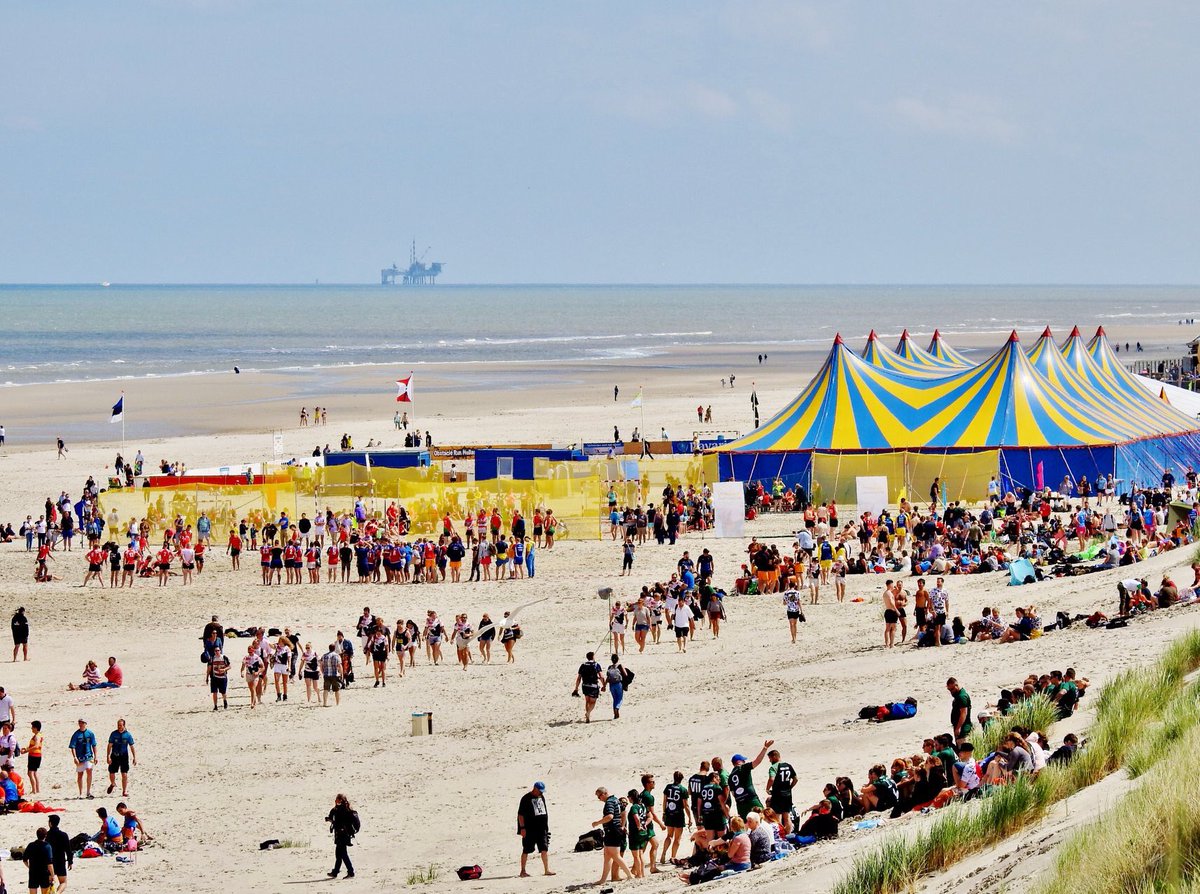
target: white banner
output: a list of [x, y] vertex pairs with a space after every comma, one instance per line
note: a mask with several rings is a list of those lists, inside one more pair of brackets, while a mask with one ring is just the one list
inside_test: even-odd
[[857, 497], [856, 510], [860, 515], [864, 512], [869, 512], [875, 516], [888, 506], [888, 478], [884, 476], [861, 476], [856, 478], [856, 485]]
[[744, 487], [742, 483], [735, 482], [718, 482], [713, 485], [714, 523], [714, 536], [718, 538], [740, 538], [744, 535], [745, 515], [745, 504]]

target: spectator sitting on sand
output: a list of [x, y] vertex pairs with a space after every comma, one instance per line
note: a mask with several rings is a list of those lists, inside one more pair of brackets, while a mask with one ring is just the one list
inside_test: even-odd
[[83, 682], [77, 686], [69, 683], [68, 689], [72, 691], [77, 690], [112, 689], [119, 688], [123, 683], [123, 673], [117, 664], [117, 658], [110, 656], [108, 660], [108, 667], [104, 674], [105, 679], [101, 682], [96, 663], [93, 659], [88, 661], [83, 671]]

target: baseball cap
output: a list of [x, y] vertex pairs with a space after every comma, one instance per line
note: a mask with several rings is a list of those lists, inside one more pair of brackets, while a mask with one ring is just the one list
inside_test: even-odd
[[76, 722], [81, 723], [85, 723], [86, 725], [87, 721], [85, 719], [81, 718]]
[[747, 759], [741, 754], [735, 754], [731, 757], [733, 762], [746, 762]]
[[539, 791], [545, 791], [546, 786], [545, 786], [544, 782], [539, 781], [534, 783], [534, 787]]

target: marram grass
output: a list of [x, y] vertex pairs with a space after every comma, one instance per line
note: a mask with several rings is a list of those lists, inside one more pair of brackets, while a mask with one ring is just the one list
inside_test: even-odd
[[[834, 886], [832, 894], [890, 894], [911, 888], [921, 876], [952, 866], [964, 857], [999, 842], [1040, 819], [1053, 804], [1102, 779], [1128, 761], [1143, 773], [1167, 756], [1185, 750], [1194, 754], [1192, 769], [1180, 775], [1170, 763], [1172, 779], [1186, 779], [1184, 803], [1197, 814], [1194, 827], [1179, 817], [1172, 846], [1185, 857], [1181, 861], [1168, 854], [1160, 861], [1193, 868], [1200, 866], [1200, 710], [1195, 703], [1200, 687], [1183, 687], [1184, 676], [1200, 667], [1200, 629], [1176, 638], [1155, 664], [1122, 672], [1100, 691], [1087, 745], [1068, 766], [1049, 766], [1035, 778], [1022, 777], [976, 802], [946, 806], [926, 827], [910, 837], [893, 836], [855, 859], [848, 874]], [[1190, 880], [1200, 874], [1179, 868], [1146, 878], [1144, 863], [1141, 875], [1133, 874], [1134, 884], [1091, 889], [1072, 882], [1057, 888], [1046, 888], [1041, 894], [1157, 894], [1168, 891], [1200, 894], [1200, 887]], [[991, 750], [980, 745], [996, 743], [1015, 724], [1045, 731], [1050, 722], [1036, 713], [1045, 707], [1030, 704], [1031, 715], [1024, 720], [1005, 718], [1006, 724], [972, 738], [981, 757]], [[1118, 825], [1149, 844], [1158, 843], [1163, 828], [1147, 818], [1146, 822], [1122, 820]], [[1105, 881], [1107, 845], [1093, 852], [1097, 879]], [[1191, 831], [1193, 850], [1183, 848], [1178, 839]]]

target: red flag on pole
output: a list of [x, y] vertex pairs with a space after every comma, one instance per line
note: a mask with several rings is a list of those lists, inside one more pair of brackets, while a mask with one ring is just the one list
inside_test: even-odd
[[411, 381], [413, 377], [411, 371], [409, 377], [397, 380], [398, 392], [396, 399], [397, 402], [412, 402], [413, 388]]

